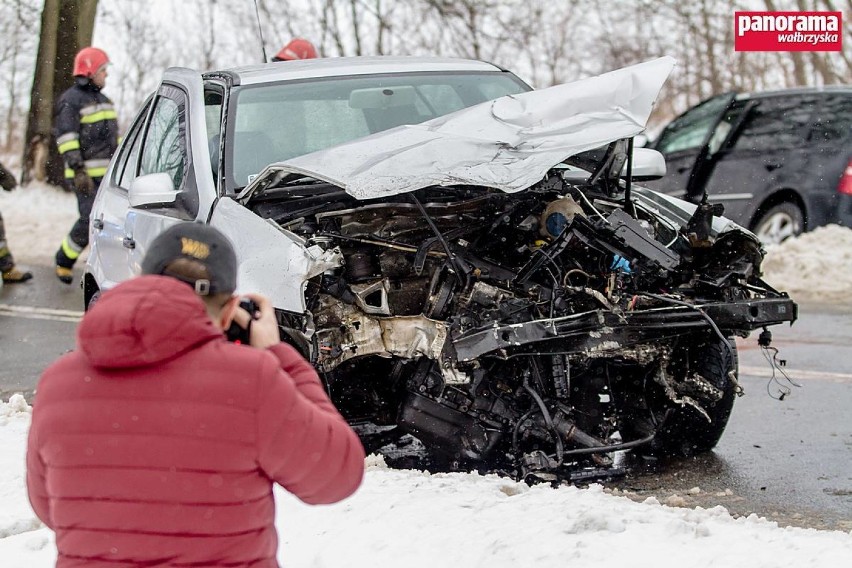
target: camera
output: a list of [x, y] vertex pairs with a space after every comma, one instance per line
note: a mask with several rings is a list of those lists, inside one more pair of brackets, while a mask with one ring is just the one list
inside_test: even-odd
[[250, 299], [245, 298], [240, 301], [239, 307], [248, 312], [251, 318], [246, 328], [242, 328], [235, 320], [231, 324], [226, 333], [227, 340], [232, 342], [246, 345], [250, 345], [250, 338], [251, 322], [258, 318], [259, 307], [255, 302]]

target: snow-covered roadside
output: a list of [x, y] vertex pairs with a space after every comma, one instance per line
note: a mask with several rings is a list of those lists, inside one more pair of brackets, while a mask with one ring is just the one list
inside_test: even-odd
[[74, 195], [41, 182], [33, 182], [24, 187], [19, 187], [11, 192], [0, 191], [0, 208], [5, 224], [7, 240], [18, 264], [25, 266], [29, 264], [52, 265], [54, 255], [61, 241], [71, 228], [78, 216], [76, 199]]
[[763, 263], [766, 281], [778, 289], [788, 292], [794, 300], [852, 305], [850, 298], [852, 291], [852, 229], [829, 224], [770, 248]]
[[[642, 504], [606, 493], [597, 484], [588, 489], [533, 487], [492, 476], [473, 474], [429, 474], [417, 471], [386, 469], [380, 459], [370, 456], [364, 484], [352, 498], [334, 506], [308, 507], [281, 490], [277, 491], [280, 562], [287, 567], [320, 567], [351, 566], [429, 568], [448, 566], [543, 567], [617, 565], [654, 568], [693, 566], [728, 568], [786, 568], [846, 566], [852, 558], [852, 533], [778, 527], [776, 523], [755, 517], [733, 519], [722, 506], [707, 510], [666, 507], [651, 498]], [[55, 561], [53, 532], [37, 524], [26, 500], [23, 463], [30, 410], [17, 394], [8, 403], [0, 402], [0, 500], [0, 564], [5, 568], [49, 568]]]

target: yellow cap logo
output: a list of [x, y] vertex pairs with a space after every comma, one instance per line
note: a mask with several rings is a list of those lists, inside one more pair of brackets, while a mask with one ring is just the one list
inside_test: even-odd
[[182, 246], [182, 254], [190, 256], [199, 259], [205, 259], [209, 256], [210, 252], [209, 246], [207, 244], [188, 238], [181, 238]]

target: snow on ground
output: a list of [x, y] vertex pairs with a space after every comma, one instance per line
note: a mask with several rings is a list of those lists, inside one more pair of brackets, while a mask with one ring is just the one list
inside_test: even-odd
[[[753, 516], [735, 519], [722, 507], [689, 509], [664, 506], [651, 497], [643, 503], [605, 493], [599, 484], [584, 490], [572, 487], [529, 486], [494, 476], [471, 474], [437, 474], [385, 468], [381, 459], [371, 455], [364, 483], [355, 496], [333, 506], [310, 507], [278, 489], [279, 559], [283, 566], [323, 568], [350, 566], [425, 568], [452, 566], [519, 567], [596, 567], [607, 565], [655, 568], [698, 566], [709, 568], [786, 568], [848, 566], [852, 557], [852, 533], [780, 527], [775, 523]], [[26, 499], [24, 472], [26, 434], [31, 410], [20, 395], [15, 395], [6, 403], [0, 402], [0, 563], [5, 568], [50, 568], [56, 560], [53, 533], [36, 521]]]
[[766, 281], [780, 290], [787, 291], [794, 300], [850, 304], [849, 295], [852, 290], [852, 229], [841, 227], [837, 225], [828, 225], [809, 232], [770, 248], [763, 264]]
[[[54, 255], [62, 240], [69, 231], [78, 217], [76, 197], [70, 193], [41, 182], [32, 182], [25, 187], [20, 186], [11, 192], [0, 191], [0, 211], [3, 217], [9, 246], [18, 264], [24, 266], [28, 264], [52, 265]], [[12, 169], [12, 173], [18, 174], [18, 169]]]

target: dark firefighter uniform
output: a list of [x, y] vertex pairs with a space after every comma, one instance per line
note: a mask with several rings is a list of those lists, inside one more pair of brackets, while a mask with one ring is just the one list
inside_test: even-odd
[[58, 149], [64, 160], [66, 181], [74, 188], [78, 202], [79, 218], [63, 241], [56, 255], [57, 276], [64, 282], [71, 283], [71, 268], [89, 242], [89, 219], [97, 188], [105, 173], [111, 157], [118, 145], [118, 128], [115, 109], [112, 103], [88, 77], [77, 76], [75, 85], [64, 92], [57, 102], [54, 124]]

